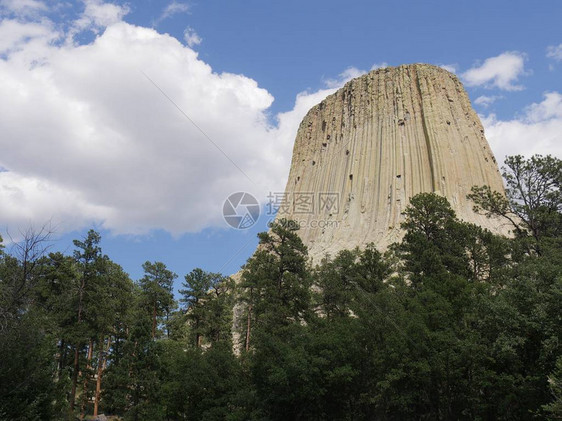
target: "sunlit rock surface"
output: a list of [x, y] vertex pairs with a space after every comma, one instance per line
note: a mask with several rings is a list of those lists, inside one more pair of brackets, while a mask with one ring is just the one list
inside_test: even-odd
[[337, 251], [374, 242], [381, 251], [401, 237], [400, 223], [410, 198], [420, 192], [435, 192], [446, 197], [460, 218], [505, 235], [508, 231], [498, 221], [473, 213], [473, 204], [466, 197], [473, 185], [489, 185], [494, 190], [503, 191], [502, 179], [495, 159], [484, 134], [484, 129], [459, 79], [453, 74], [439, 67], [425, 64], [413, 64], [375, 70], [349, 82], [341, 89], [311, 109], [302, 121], [296, 137], [290, 173], [283, 200], [278, 200], [280, 206], [278, 216], [298, 221], [301, 228], [299, 233], [316, 263], [326, 254], [334, 255]]

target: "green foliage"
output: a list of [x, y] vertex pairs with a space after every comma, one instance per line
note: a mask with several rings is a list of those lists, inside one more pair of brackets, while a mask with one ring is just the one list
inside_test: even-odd
[[240, 421], [249, 419], [248, 398], [246, 394], [249, 388], [248, 379], [242, 368], [239, 360], [234, 354], [230, 345], [221, 342], [204, 351], [199, 348], [185, 349], [179, 343], [167, 342], [162, 357], [163, 364], [166, 368], [166, 380], [163, 385], [164, 402], [168, 419], [203, 420], [223, 420]]
[[150, 313], [152, 318], [152, 328], [151, 332], [152, 338], [156, 337], [159, 321], [164, 315], [168, 315], [175, 304], [172, 292], [173, 283], [177, 275], [167, 269], [165, 264], [161, 262], [150, 263], [148, 261], [143, 264], [145, 275], [139, 282], [146, 311]]
[[17, 321], [13, 321], [8, 325], [3, 327], [0, 338], [0, 419], [17, 421], [40, 420], [56, 419], [58, 414], [65, 408], [64, 396], [62, 387], [67, 385], [62, 381], [58, 383], [54, 381], [54, 362], [52, 358], [56, 351], [52, 338], [42, 332], [41, 326], [42, 320], [29, 313]]
[[271, 332], [273, 330], [306, 320], [310, 307], [311, 293], [310, 289], [311, 281], [307, 268], [307, 250], [297, 234], [293, 224], [289, 224], [285, 221], [271, 223], [269, 232], [260, 233], [258, 236], [260, 240], [258, 249], [243, 268], [241, 287], [243, 300], [256, 328]]
[[220, 274], [206, 272], [201, 269], [197, 268], [185, 276], [184, 289], [178, 291], [183, 296], [180, 300], [185, 306], [187, 320], [191, 330], [192, 343], [197, 347], [201, 347], [203, 338], [210, 344], [222, 341], [231, 342], [232, 316], [234, 283], [231, 278], [225, 277]]
[[325, 313], [327, 318], [345, 317], [349, 316], [354, 299], [358, 281], [358, 274], [356, 270], [359, 251], [357, 249], [353, 251], [345, 250], [341, 252], [332, 260], [325, 258], [315, 272], [314, 281], [320, 291], [319, 298], [321, 307]]
[[553, 397], [552, 402], [542, 407], [551, 419], [562, 419], [562, 355], [557, 360], [555, 369], [552, 373], [548, 378], [548, 383]]
[[99, 244], [101, 240], [100, 234], [91, 229], [84, 241], [74, 240], [74, 244], [76, 248], [73, 254], [74, 259], [78, 272], [78, 277], [77, 292], [74, 296], [74, 307], [77, 312], [77, 322], [74, 327], [75, 343], [80, 344], [84, 343], [90, 338], [94, 336], [94, 332], [98, 329], [103, 322], [100, 319], [106, 316], [97, 310], [103, 294], [106, 268], [108, 258], [103, 255]]
[[[404, 238], [383, 256], [370, 244], [365, 249], [344, 250], [313, 268], [307, 264], [307, 251], [290, 221], [273, 222], [268, 232], [259, 234], [260, 245], [243, 269], [239, 284], [222, 275], [195, 269], [185, 276], [178, 311], [172, 292], [175, 276], [162, 262], [144, 263], [145, 276], [136, 284], [101, 251], [99, 234], [91, 230], [85, 239], [76, 242], [74, 255], [41, 253], [40, 235], [29, 235], [16, 253], [0, 252], [0, 420], [49, 420], [87, 418], [93, 411], [92, 399], [97, 397], [98, 411], [128, 420], [455, 420], [506, 420], [562, 417], [562, 251], [560, 195], [560, 161], [551, 157], [509, 158], [506, 162], [507, 197], [483, 187], [474, 188], [472, 196], [479, 211], [511, 221], [516, 237], [503, 238], [457, 219], [448, 202], [436, 194], [422, 194], [412, 198], [403, 222]], [[242, 340], [232, 344], [232, 326]]]
[[540, 254], [542, 247], [541, 243], [546, 239], [559, 241], [562, 231], [562, 195], [560, 188], [562, 181], [562, 160], [551, 156], [535, 155], [526, 161], [521, 155], [506, 157], [503, 174], [506, 184], [506, 196], [492, 190], [487, 186], [474, 186], [470, 197], [475, 203], [475, 211], [482, 212], [488, 216], [497, 216], [503, 218], [509, 222], [520, 239], [525, 239], [528, 246]]

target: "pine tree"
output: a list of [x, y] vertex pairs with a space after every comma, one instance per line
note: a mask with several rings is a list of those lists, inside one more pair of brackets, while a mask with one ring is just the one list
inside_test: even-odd
[[[80, 355], [85, 346], [88, 342], [88, 350], [92, 350], [93, 340], [95, 333], [95, 323], [97, 299], [96, 291], [99, 287], [98, 283], [101, 279], [106, 261], [99, 245], [101, 237], [96, 231], [90, 230], [83, 241], [74, 240], [75, 247], [74, 256], [79, 271], [78, 290], [76, 300], [76, 320], [73, 335], [74, 356], [71, 393], [70, 394], [70, 410], [73, 411], [75, 407], [80, 369]], [[85, 367], [83, 389], [87, 389], [90, 374], [90, 365], [92, 353], [88, 351], [88, 360]], [[83, 401], [82, 410], [88, 397], [87, 390], [82, 391]]]
[[200, 348], [204, 337], [209, 344], [223, 341], [231, 342], [232, 313], [234, 289], [234, 282], [229, 278], [216, 273], [205, 272], [201, 269], [197, 268], [185, 276], [184, 289], [178, 291], [183, 296], [179, 301], [185, 304], [186, 315], [193, 337], [193, 345]]
[[260, 242], [257, 250], [243, 268], [241, 288], [243, 292], [242, 297], [246, 306], [247, 322], [245, 336], [246, 349], [249, 349], [252, 328], [258, 328], [270, 331], [292, 324], [298, 324], [305, 320], [310, 310], [311, 298], [311, 279], [307, 267], [307, 250], [296, 232], [295, 225], [284, 220], [270, 224], [270, 231], [258, 234]]
[[139, 281], [139, 283], [147, 308], [151, 312], [152, 318], [152, 328], [151, 333], [152, 339], [156, 338], [158, 319], [168, 313], [175, 304], [172, 292], [174, 279], [178, 277], [176, 274], [166, 268], [165, 264], [161, 262], [151, 263], [147, 261], [142, 265], [146, 275]]
[[542, 253], [542, 243], [545, 238], [559, 238], [562, 234], [562, 193], [560, 189], [562, 182], [562, 160], [549, 155], [545, 156], [536, 155], [526, 160], [520, 155], [506, 157], [506, 165], [503, 169], [503, 176], [506, 182], [506, 195], [493, 191], [487, 186], [474, 186], [471, 193], [468, 197], [475, 202], [474, 210], [483, 213], [488, 216], [496, 216], [502, 218], [508, 222], [517, 236], [529, 252]]

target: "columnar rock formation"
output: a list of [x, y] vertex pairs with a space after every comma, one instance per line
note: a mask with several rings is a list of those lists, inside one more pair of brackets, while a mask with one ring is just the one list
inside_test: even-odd
[[297, 220], [301, 226], [300, 234], [316, 261], [324, 255], [373, 242], [382, 250], [401, 237], [400, 223], [410, 198], [419, 192], [434, 192], [447, 197], [460, 218], [498, 232], [506, 233], [499, 222], [474, 213], [470, 202], [466, 197], [473, 185], [489, 185], [494, 190], [503, 191], [503, 185], [496, 161], [485, 137], [483, 127], [461, 83], [456, 76], [439, 67], [423, 64], [414, 64], [375, 70], [349, 82], [342, 88], [311, 109], [301, 123], [295, 142], [290, 173], [284, 197], [278, 216]]

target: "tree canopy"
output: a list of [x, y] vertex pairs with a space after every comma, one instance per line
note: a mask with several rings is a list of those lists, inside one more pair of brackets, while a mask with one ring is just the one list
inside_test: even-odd
[[174, 295], [175, 274], [161, 262], [144, 262], [144, 277], [135, 281], [103, 252], [100, 233], [92, 230], [75, 242], [72, 254], [48, 253], [49, 238], [30, 230], [17, 246], [4, 247], [0, 241], [0, 420], [59, 420], [90, 419], [103, 413], [117, 420], [501, 420], [562, 419], [562, 275], [561, 162], [557, 158], [536, 156], [526, 160], [518, 156], [506, 159], [506, 194], [475, 185], [471, 195], [477, 211], [502, 219], [512, 227], [513, 237], [505, 238], [458, 219], [446, 199], [430, 192], [414, 196], [404, 213], [403, 238], [383, 254], [372, 244], [326, 257], [313, 267], [295, 224], [280, 219], [259, 235], [259, 247], [235, 278], [197, 268], [184, 275], [182, 286]]

